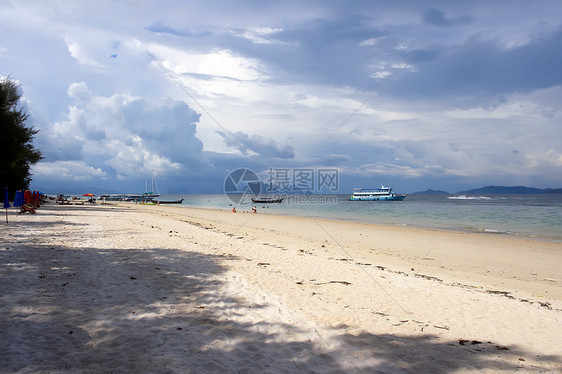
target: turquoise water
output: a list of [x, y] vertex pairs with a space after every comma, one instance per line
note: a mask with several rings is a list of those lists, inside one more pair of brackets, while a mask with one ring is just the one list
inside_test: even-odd
[[[463, 199], [449, 199], [447, 195], [410, 195], [402, 202], [389, 202], [347, 201], [349, 195], [289, 195], [283, 204], [256, 204], [258, 211], [274, 214], [303, 216], [370, 223], [443, 229], [473, 232], [483, 232], [531, 237], [557, 241], [562, 240], [562, 195], [494, 195], [480, 196]], [[224, 195], [162, 195], [161, 199], [175, 199], [184, 198], [182, 206], [208, 208], [232, 209], [232, 202]], [[239, 205], [237, 211], [250, 210], [252, 205]]]

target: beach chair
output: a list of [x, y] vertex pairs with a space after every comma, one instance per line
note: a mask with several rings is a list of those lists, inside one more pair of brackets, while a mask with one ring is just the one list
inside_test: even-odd
[[22, 205], [19, 213], [21, 214], [26, 212], [30, 212], [31, 214], [35, 214], [35, 210], [36, 208], [31, 204], [27, 203], [27, 204]]

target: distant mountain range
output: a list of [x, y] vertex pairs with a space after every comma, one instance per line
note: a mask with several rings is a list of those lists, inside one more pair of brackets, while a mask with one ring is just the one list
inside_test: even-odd
[[458, 193], [465, 194], [472, 194], [470, 195], [479, 194], [562, 194], [562, 188], [554, 189], [550, 188], [544, 189], [540, 189], [531, 187], [519, 186], [510, 187], [500, 186], [488, 186], [480, 188], [460, 192]]
[[[487, 186], [483, 187], [469, 190], [457, 192], [456, 194], [472, 195], [493, 194], [562, 194], [562, 188], [554, 189], [550, 188], [544, 189], [522, 186], [515, 186], [511, 187], [503, 186]], [[451, 195], [449, 192], [429, 189], [422, 192], [417, 192], [414, 194], [447, 194]]]
[[418, 194], [435, 195], [440, 195], [442, 194], [451, 195], [450, 193], [446, 191], [429, 189], [425, 191], [416, 192], [412, 194]]

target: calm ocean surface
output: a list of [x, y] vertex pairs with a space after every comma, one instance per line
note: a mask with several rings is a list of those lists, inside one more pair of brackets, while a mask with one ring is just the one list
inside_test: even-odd
[[[256, 204], [259, 211], [275, 214], [314, 217], [358, 222], [443, 229], [473, 232], [482, 232], [531, 237], [556, 241], [562, 240], [562, 195], [490, 195], [465, 198], [451, 199], [446, 195], [410, 195], [402, 202], [384, 202], [348, 201], [349, 194], [343, 195], [289, 195], [283, 204]], [[184, 198], [182, 206], [190, 207], [231, 209], [231, 201], [224, 195], [194, 195], [161, 195], [162, 200]], [[250, 210], [252, 205], [239, 205], [237, 211]]]

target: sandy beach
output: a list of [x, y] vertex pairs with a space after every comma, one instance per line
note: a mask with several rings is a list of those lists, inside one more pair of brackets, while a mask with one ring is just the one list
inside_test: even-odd
[[562, 244], [500, 235], [466, 233], [357, 223], [251, 213], [114, 203], [78, 206], [43, 205], [35, 215], [10, 215], [10, 224], [1, 223], [0, 280], [0, 373], [90, 372], [95, 373], [149, 372], [154, 373], [313, 373], [526, 372], [562, 372]]

